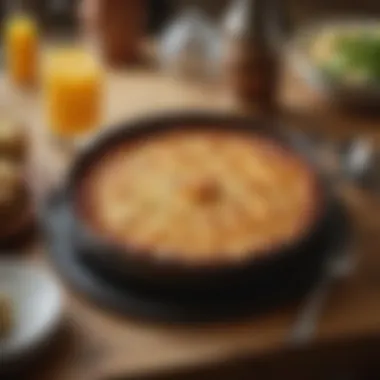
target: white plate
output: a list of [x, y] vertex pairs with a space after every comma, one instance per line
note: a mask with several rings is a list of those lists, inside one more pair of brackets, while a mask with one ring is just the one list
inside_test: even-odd
[[45, 342], [57, 328], [61, 318], [62, 310], [62, 299], [59, 287], [53, 278], [42, 269], [31, 264], [22, 262], [18, 260], [5, 260], [0, 260], [0, 293], [4, 294], [9, 297], [12, 305], [14, 318], [14, 325], [10, 334], [6, 339], [0, 340], [1, 365], [15, 359], [28, 354], [32, 352]]

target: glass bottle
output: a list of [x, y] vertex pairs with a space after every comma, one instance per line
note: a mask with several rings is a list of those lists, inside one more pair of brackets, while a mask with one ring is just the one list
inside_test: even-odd
[[273, 108], [276, 103], [276, 98], [279, 79], [280, 57], [278, 47], [275, 40], [277, 36], [277, 22], [273, 15], [273, 1], [263, 0], [235, 0], [226, 16], [224, 28], [224, 56], [223, 63], [226, 81], [232, 94], [240, 101], [245, 103], [254, 104], [262, 108]]
[[140, 59], [141, 47], [141, 40], [144, 35], [147, 18], [146, 0], [81, 0], [80, 11], [80, 20], [82, 24], [81, 28], [94, 40], [106, 62], [113, 66], [117, 66], [130, 63], [134, 63]]

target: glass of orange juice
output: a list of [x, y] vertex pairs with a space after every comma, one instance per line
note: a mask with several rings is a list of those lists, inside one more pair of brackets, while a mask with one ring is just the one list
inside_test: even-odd
[[7, 70], [10, 82], [18, 87], [28, 87], [36, 84], [38, 71], [39, 59], [39, 40], [37, 23], [33, 17], [21, 11], [9, 14], [6, 21], [4, 33], [4, 41]]
[[89, 52], [79, 47], [60, 47], [48, 52], [44, 60], [43, 69], [43, 98], [47, 124], [54, 136], [68, 140], [73, 141], [77, 138], [87, 137], [101, 123], [103, 99], [103, 83], [104, 75], [102, 67], [97, 58]]

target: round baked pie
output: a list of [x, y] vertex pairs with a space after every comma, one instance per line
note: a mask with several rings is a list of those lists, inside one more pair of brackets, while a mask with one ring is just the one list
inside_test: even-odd
[[310, 231], [317, 218], [319, 203], [316, 175], [302, 159], [273, 140], [247, 132], [219, 130], [208, 127], [196, 129], [183, 127], [175, 131], [168, 131], [131, 141], [121, 142], [111, 148], [90, 166], [80, 183], [76, 206], [81, 216], [96, 234], [125, 248], [125, 254], [150, 255], [152, 259], [174, 261], [190, 264], [205, 265], [212, 263], [231, 263], [262, 256], [290, 244], [296, 243]]

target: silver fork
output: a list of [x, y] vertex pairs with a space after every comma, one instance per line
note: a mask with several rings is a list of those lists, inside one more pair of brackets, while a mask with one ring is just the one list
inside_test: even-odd
[[314, 337], [323, 307], [330, 291], [333, 285], [342, 279], [349, 276], [353, 271], [355, 267], [355, 262], [353, 249], [350, 247], [341, 253], [334, 255], [326, 261], [324, 272], [321, 279], [317, 284], [300, 309], [295, 322], [292, 327], [289, 337], [289, 343], [293, 345], [302, 345], [307, 343]]
[[[363, 187], [366, 183], [371, 182], [371, 189], [375, 191], [374, 181], [367, 180], [372, 179], [373, 174], [370, 168], [374, 167], [374, 153], [372, 145], [367, 139], [352, 139], [341, 143], [327, 140], [317, 135], [315, 136], [303, 136], [304, 139], [309, 141], [316, 149], [316, 157], [317, 161], [328, 177], [333, 182], [338, 183], [347, 181], [359, 187]], [[353, 245], [348, 242], [346, 247], [342, 247], [341, 251], [330, 257], [326, 262], [322, 277], [307, 298], [301, 307], [288, 337], [289, 343], [293, 345], [300, 345], [308, 343], [314, 336], [317, 328], [318, 321], [327, 297], [332, 287], [338, 282], [351, 274], [355, 268], [355, 259]]]

